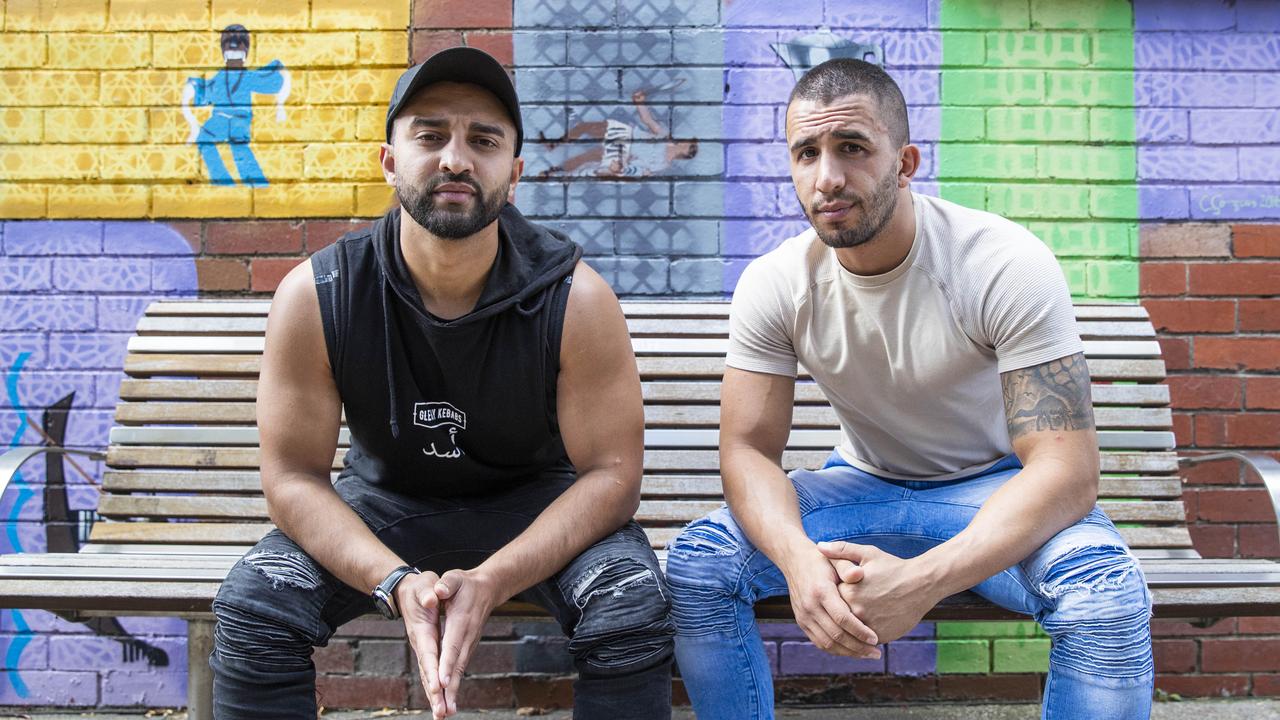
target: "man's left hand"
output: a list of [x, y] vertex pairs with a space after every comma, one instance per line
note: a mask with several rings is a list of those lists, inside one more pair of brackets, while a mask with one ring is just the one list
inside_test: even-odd
[[843, 542], [818, 543], [818, 548], [831, 562], [842, 581], [838, 588], [842, 598], [849, 604], [851, 611], [875, 632], [881, 642], [889, 642], [899, 638], [918, 624], [924, 616], [939, 600], [925, 578], [920, 576], [911, 560], [897, 557], [872, 546]]
[[436, 585], [436, 595], [440, 598], [444, 615], [444, 630], [440, 650], [439, 675], [445, 698], [445, 718], [457, 712], [456, 697], [460, 681], [474, 649], [480, 638], [485, 623], [494, 608], [503, 600], [493, 579], [477, 569], [467, 570], [451, 570], [442, 575]]

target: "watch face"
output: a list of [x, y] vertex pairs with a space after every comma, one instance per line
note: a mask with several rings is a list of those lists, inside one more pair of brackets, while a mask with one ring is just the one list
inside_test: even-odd
[[396, 619], [397, 615], [384, 591], [379, 587], [374, 590], [373, 595], [374, 603], [380, 613], [387, 619]]

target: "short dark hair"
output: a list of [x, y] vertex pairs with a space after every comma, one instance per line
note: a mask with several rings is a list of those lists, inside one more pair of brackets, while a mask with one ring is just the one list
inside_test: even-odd
[[880, 66], [860, 60], [849, 58], [835, 58], [826, 61], [808, 70], [800, 79], [789, 95], [788, 108], [795, 100], [814, 100], [828, 104], [839, 98], [851, 95], [869, 95], [875, 99], [880, 110], [882, 120], [888, 128], [892, 138], [900, 145], [908, 145], [910, 136], [906, 105], [901, 90], [893, 79]]
[[250, 45], [250, 34], [246, 27], [240, 24], [230, 24], [221, 31], [220, 38], [220, 46], [224, 51], [228, 46], [237, 47], [242, 47], [247, 50]]

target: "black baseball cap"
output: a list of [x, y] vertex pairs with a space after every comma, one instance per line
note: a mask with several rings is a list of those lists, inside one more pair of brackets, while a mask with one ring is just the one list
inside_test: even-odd
[[476, 48], [459, 46], [437, 52], [422, 63], [409, 68], [398, 79], [390, 101], [386, 118], [386, 131], [387, 143], [391, 140], [393, 121], [413, 94], [423, 87], [437, 82], [446, 81], [475, 84], [492, 92], [506, 108], [515, 127], [515, 155], [520, 156], [523, 140], [523, 130], [518, 97], [510, 76], [496, 59], [487, 53]]

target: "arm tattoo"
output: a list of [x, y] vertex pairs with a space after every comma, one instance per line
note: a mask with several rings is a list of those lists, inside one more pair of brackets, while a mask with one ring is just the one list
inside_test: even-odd
[[1031, 432], [1084, 430], [1094, 427], [1089, 375], [1084, 355], [1080, 353], [1036, 366], [1003, 373], [1001, 379], [1005, 409], [1010, 438], [1014, 440]]

